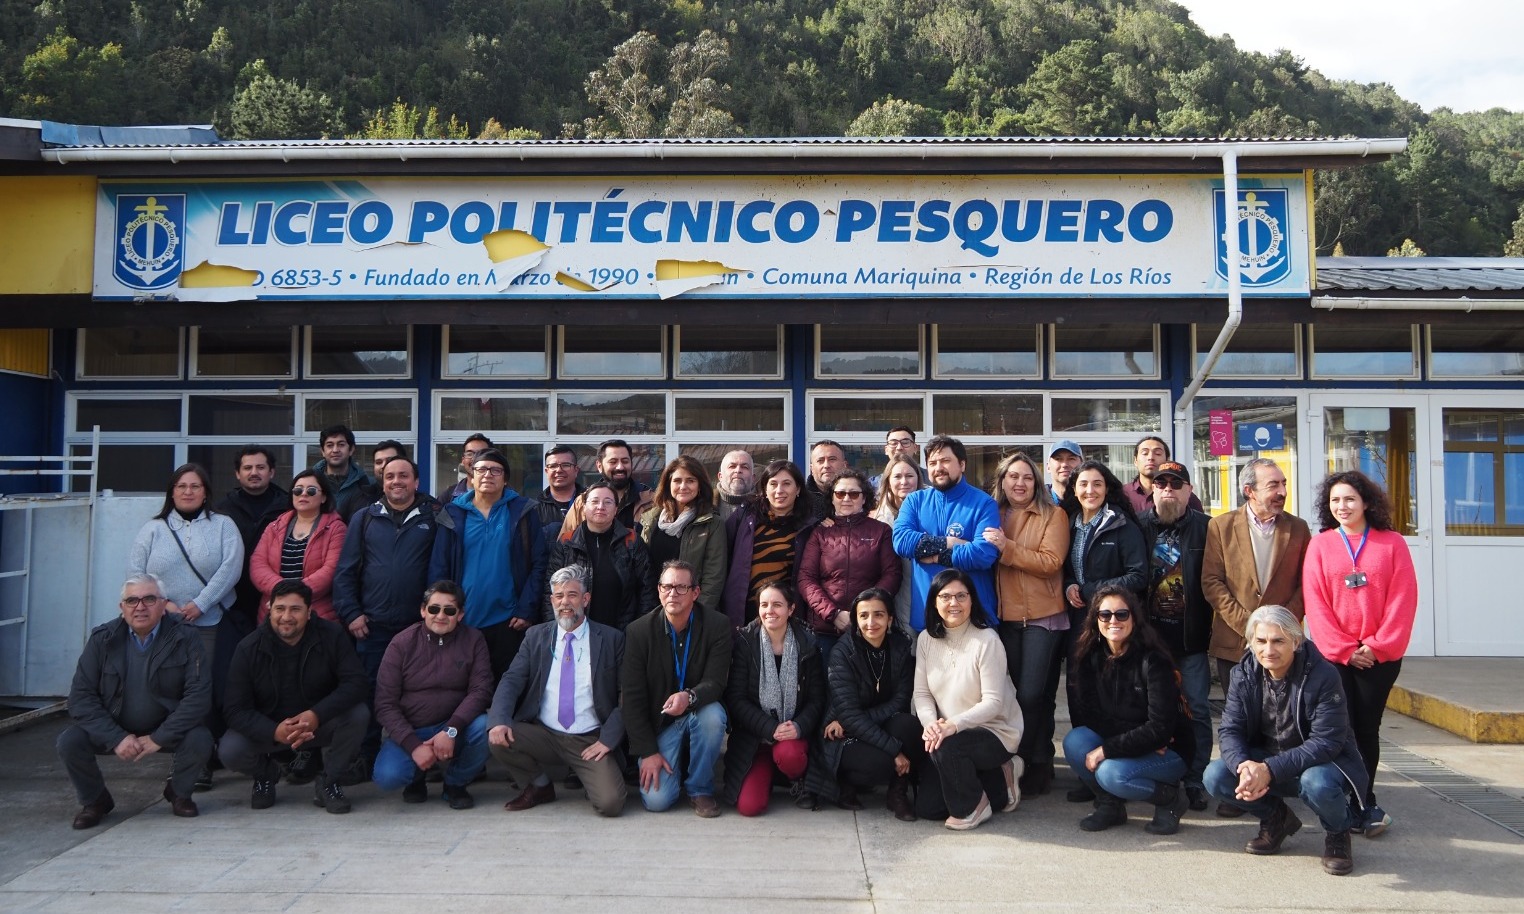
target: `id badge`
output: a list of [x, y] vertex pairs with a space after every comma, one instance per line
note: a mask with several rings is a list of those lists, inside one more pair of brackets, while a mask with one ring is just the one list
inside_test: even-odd
[[1345, 586], [1350, 589], [1355, 589], [1366, 585], [1368, 581], [1365, 573], [1357, 570], [1347, 575], [1344, 580]]

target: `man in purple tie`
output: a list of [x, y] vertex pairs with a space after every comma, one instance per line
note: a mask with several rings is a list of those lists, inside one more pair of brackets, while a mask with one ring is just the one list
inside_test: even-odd
[[624, 656], [624, 635], [617, 629], [588, 619], [590, 570], [578, 564], [556, 570], [550, 577], [550, 596], [554, 619], [532, 627], [497, 688], [488, 716], [488, 740], [492, 755], [504, 763], [513, 779], [525, 787], [520, 795], [504, 804], [507, 811], [522, 811], [556, 799], [547, 767], [568, 766], [584, 785], [588, 801], [601, 816], [619, 817], [627, 797], [618, 748], [624, 737], [623, 715], [619, 704], [620, 674]]
[[443, 797], [453, 809], [467, 809], [475, 805], [467, 787], [484, 769], [488, 757], [486, 712], [493, 688], [488, 647], [480, 632], [464, 624], [464, 592], [459, 584], [440, 579], [424, 591], [420, 622], [398, 634], [388, 645], [378, 673], [375, 700], [375, 718], [387, 734], [373, 767], [373, 780], [382, 791], [401, 788], [404, 803], [423, 803], [429, 798], [425, 774], [436, 766], [443, 770]]

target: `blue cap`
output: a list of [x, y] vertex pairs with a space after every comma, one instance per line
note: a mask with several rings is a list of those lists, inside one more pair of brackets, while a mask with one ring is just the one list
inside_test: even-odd
[[1058, 451], [1066, 450], [1083, 459], [1083, 451], [1077, 443], [1069, 439], [1062, 439], [1053, 444], [1048, 450], [1047, 456], [1050, 460]]

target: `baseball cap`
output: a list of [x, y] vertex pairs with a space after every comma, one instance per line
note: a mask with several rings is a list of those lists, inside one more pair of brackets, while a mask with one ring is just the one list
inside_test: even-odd
[[1162, 476], [1173, 476], [1180, 479], [1189, 485], [1191, 481], [1189, 473], [1185, 466], [1180, 463], [1172, 461], [1167, 461], [1158, 465], [1153, 474], [1153, 478], [1158, 478]]
[[1083, 459], [1083, 451], [1077, 443], [1069, 439], [1062, 439], [1053, 444], [1049, 449], [1046, 457], [1051, 458], [1059, 451], [1066, 450]]

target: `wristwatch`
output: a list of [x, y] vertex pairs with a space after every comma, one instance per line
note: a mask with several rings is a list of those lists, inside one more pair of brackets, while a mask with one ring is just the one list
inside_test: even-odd
[[448, 726], [443, 731], [449, 738], [454, 739], [458, 737], [458, 729], [452, 726]]
[[696, 692], [690, 688], [684, 690], [689, 702], [689, 708], [697, 703], [697, 697]]

